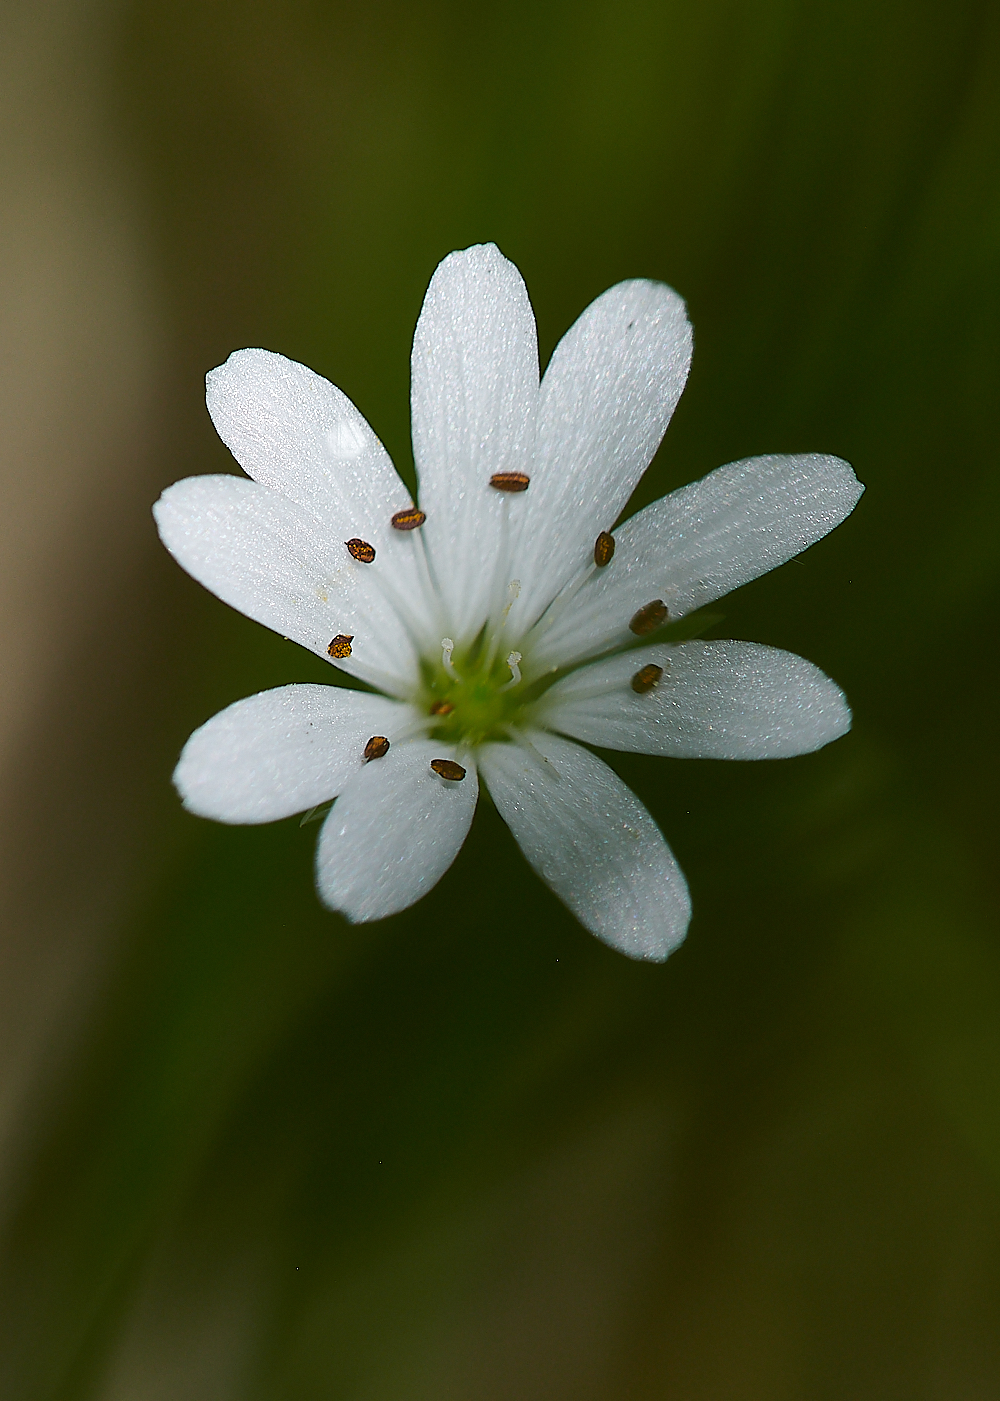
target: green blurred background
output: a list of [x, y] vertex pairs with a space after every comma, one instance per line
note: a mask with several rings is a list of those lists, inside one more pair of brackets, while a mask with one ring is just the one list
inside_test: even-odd
[[[491, 6], [433, 0], [165, 0], [157, 4], [48, 0], [2, 9], [2, 532], [6, 679], [0, 687], [4, 969], [0, 1003], [0, 1395], [11, 1401], [951, 1401], [1000, 1396], [1000, 950], [996, 921], [997, 334], [1000, 329], [1000, 8], [973, 0], [592, 0]], [[262, 345], [308, 363], [351, 394], [409, 478], [408, 350], [423, 290], [444, 253], [491, 239], [523, 270], [538, 318], [542, 358], [591, 297], [624, 276], [661, 278], [687, 297], [697, 337], [690, 384], [635, 506], [742, 455], [814, 449], [847, 457], [868, 489], [853, 518], [805, 556], [726, 600], [718, 632], [801, 652], [841, 682], [855, 709], [854, 733], [819, 755], [759, 766], [609, 756], [657, 819], [690, 878], [695, 912], [687, 944], [661, 968], [632, 964], [589, 937], [536, 879], [488, 806], [446, 879], [416, 908], [374, 927], [351, 927], [317, 907], [310, 870], [316, 827], [224, 829], [181, 814], [168, 775], [188, 732], [229, 701], [280, 682], [328, 679], [324, 664], [228, 610], [181, 573], [157, 544], [147, 506], [176, 477], [232, 467], [203, 409], [203, 374], [239, 346]]]

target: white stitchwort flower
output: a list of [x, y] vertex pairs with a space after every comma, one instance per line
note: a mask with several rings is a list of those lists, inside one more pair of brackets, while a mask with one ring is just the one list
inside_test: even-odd
[[671, 641], [671, 623], [798, 554], [846, 518], [863, 490], [847, 463], [828, 455], [763, 456], [728, 465], [656, 502], [610, 532], [662, 439], [687, 377], [693, 339], [682, 299], [664, 284], [643, 280], [620, 282], [594, 301], [559, 343], [540, 384], [534, 317], [523, 279], [493, 245], [453, 253], [436, 268], [419, 317], [412, 352], [412, 435], [420, 492], [415, 506], [380, 441], [345, 394], [300, 364], [259, 348], [237, 352], [208, 376], [207, 403], [217, 430], [247, 474], [190, 477], [167, 489], [154, 509], [163, 542], [182, 566], [221, 599], [359, 679], [371, 692], [317, 684], [284, 686], [234, 703], [191, 735], [174, 775], [189, 810], [229, 824], [272, 822], [337, 798], [319, 834], [315, 874], [321, 900], [354, 921], [376, 920], [414, 904], [451, 866], [471, 825], [481, 779], [531, 865], [590, 931], [630, 956], [662, 961], [685, 935], [691, 911], [685, 878], [649, 813], [611, 769], [579, 743], [658, 755], [746, 759], [785, 757], [818, 749], [849, 729], [850, 712], [841, 691], [813, 665], [784, 651], [741, 641]]

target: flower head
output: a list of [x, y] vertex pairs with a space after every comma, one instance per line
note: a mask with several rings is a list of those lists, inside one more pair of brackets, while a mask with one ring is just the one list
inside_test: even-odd
[[236, 702], [190, 736], [173, 777], [189, 810], [231, 824], [271, 822], [337, 798], [319, 834], [315, 876], [322, 901], [357, 922], [382, 918], [418, 901], [450, 866], [469, 831], [482, 779], [530, 863], [587, 928], [630, 956], [661, 961], [682, 940], [691, 914], [686, 881], [649, 813], [610, 768], [577, 742], [649, 754], [742, 759], [791, 756], [818, 748], [847, 731], [851, 715], [841, 691], [811, 664], [780, 650], [743, 642], [670, 641], [669, 624], [801, 552], [846, 518], [863, 490], [848, 464], [828, 455], [766, 456], [730, 464], [656, 502], [612, 529], [663, 436], [686, 379], [693, 341], [683, 302], [668, 286], [640, 279], [617, 284], [591, 304], [559, 344], [540, 383], [533, 313], [517, 269], [491, 244], [450, 254], [432, 277], [417, 326], [412, 355], [412, 417], [420, 506], [414, 504], [382, 445], [353, 404], [333, 385], [304, 367], [265, 350], [241, 350], [208, 376], [207, 404], [216, 427], [250, 480], [230, 475], [191, 477], [167, 489], [154, 509], [162, 540], [181, 565], [227, 603], [311, 650], [372, 689], [293, 684]]

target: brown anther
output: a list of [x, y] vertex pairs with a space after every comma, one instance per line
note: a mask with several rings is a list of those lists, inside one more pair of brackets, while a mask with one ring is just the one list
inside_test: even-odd
[[434, 759], [430, 761], [431, 769], [444, 779], [455, 782], [463, 780], [466, 775], [466, 769], [451, 759]]
[[350, 656], [352, 652], [352, 644], [354, 635], [348, 635], [340, 634], [333, 638], [328, 647], [327, 651], [330, 656], [337, 659], [342, 659]]
[[506, 493], [518, 493], [526, 491], [530, 483], [530, 479], [527, 474], [515, 471], [507, 471], [493, 474], [490, 479], [490, 484], [493, 488]]
[[356, 537], [345, 542], [347, 548], [352, 557], [359, 562], [369, 564], [374, 561], [376, 554], [375, 548], [370, 544]]
[[616, 543], [613, 535], [607, 531], [602, 531], [596, 539], [594, 547], [594, 563], [600, 568], [606, 567], [611, 561], [615, 553]]
[[638, 694], [644, 694], [650, 691], [656, 686], [663, 674], [663, 668], [658, 665], [651, 663], [640, 668], [631, 679], [631, 688]]
[[435, 715], [443, 716], [451, 713], [455, 708], [452, 702], [441, 699], [434, 702], [430, 707], [430, 714]]
[[666, 621], [668, 616], [668, 609], [662, 600], [656, 599], [638, 610], [629, 621], [628, 627], [636, 636], [643, 636], [653, 631]]
[[384, 757], [390, 747], [390, 740], [384, 736], [373, 736], [368, 741], [365, 747], [363, 757], [366, 762]]
[[422, 511], [415, 507], [397, 512], [391, 518], [391, 527], [399, 531], [410, 531], [422, 526], [426, 519], [426, 514]]

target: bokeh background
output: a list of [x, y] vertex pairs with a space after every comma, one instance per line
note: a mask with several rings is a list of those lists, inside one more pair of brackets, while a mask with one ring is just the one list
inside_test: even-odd
[[[0, 13], [0, 452], [2, 959], [0, 993], [0, 1392], [7, 1401], [970, 1401], [1000, 1396], [1000, 957], [996, 913], [997, 334], [1000, 329], [1000, 9], [988, 0], [517, 0], [498, 6], [446, 0], [7, 0]], [[181, 573], [156, 543], [148, 505], [176, 477], [233, 468], [203, 409], [203, 374], [235, 348], [259, 344], [311, 364], [351, 395], [409, 474], [408, 347], [426, 281], [445, 252], [492, 238], [524, 271], [545, 356], [591, 297], [628, 275], [666, 279], [688, 299], [698, 341], [689, 388], [634, 506], [742, 455], [815, 449], [847, 457], [869, 489], [851, 519], [805, 556], [727, 599], [717, 632], [800, 651], [842, 683], [856, 711], [853, 734], [813, 757], [746, 765], [611, 757], [657, 818], [690, 878], [696, 912], [686, 945], [661, 968], [631, 964], [587, 935], [535, 879], [489, 808], [447, 878], [417, 908], [376, 926], [354, 928], [318, 908], [309, 874], [316, 827], [223, 829], [182, 814], [168, 779], [186, 734], [230, 700], [282, 682], [330, 677], [321, 662], [229, 611]]]

